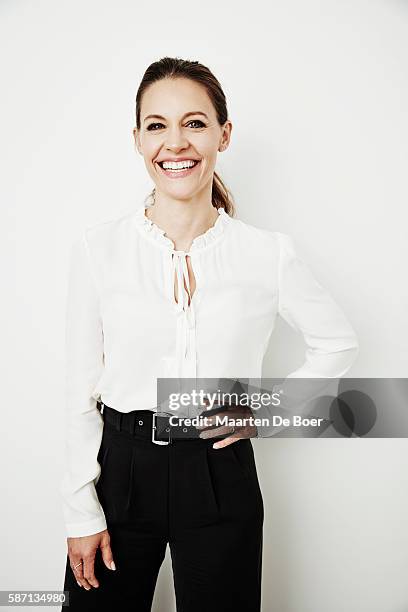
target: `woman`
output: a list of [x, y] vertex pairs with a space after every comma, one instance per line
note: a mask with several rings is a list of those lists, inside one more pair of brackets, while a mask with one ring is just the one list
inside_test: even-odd
[[72, 249], [67, 309], [67, 346], [68, 462], [61, 488], [68, 539], [68, 551], [64, 590], [69, 591], [71, 610], [124, 609], [150, 611], [157, 575], [169, 543], [170, 547], [178, 612], [223, 611], [259, 612], [261, 591], [263, 505], [250, 438], [256, 436], [256, 429], [219, 427], [196, 438], [152, 441], [152, 417], [157, 407], [156, 378], [260, 378], [263, 359], [278, 313], [303, 334], [308, 346], [305, 364], [290, 376], [343, 376], [357, 355], [357, 337], [343, 313], [296, 255], [290, 236], [258, 228], [235, 219], [231, 195], [215, 172], [217, 154], [229, 146], [232, 127], [221, 86], [209, 69], [199, 63], [166, 57], [148, 67], [137, 92], [135, 144], [155, 185], [151, 203], [115, 220], [88, 227]]

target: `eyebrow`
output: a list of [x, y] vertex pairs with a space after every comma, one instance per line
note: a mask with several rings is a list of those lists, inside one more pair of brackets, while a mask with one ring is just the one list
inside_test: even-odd
[[[191, 111], [193, 112], [188, 112], [183, 115], [182, 120], [191, 115], [201, 115], [207, 118], [208, 120], [208, 116], [203, 112], [199, 111]], [[154, 115], [149, 115], [145, 117], [144, 121], [151, 118], [156, 118], [160, 119], [165, 120], [165, 117], [158, 115], [152, 114]]]

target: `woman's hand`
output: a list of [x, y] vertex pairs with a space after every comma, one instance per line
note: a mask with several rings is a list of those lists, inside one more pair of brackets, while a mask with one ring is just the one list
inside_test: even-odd
[[84, 587], [86, 590], [90, 590], [91, 586], [96, 588], [99, 587], [99, 583], [94, 574], [94, 562], [97, 550], [100, 546], [103, 560], [107, 568], [112, 570], [116, 570], [110, 545], [110, 537], [107, 529], [92, 535], [80, 537], [67, 537], [68, 553], [70, 561], [70, 565], [79, 585]]
[[[231, 405], [223, 407], [226, 409], [212, 416], [206, 416], [205, 412], [199, 415], [206, 418], [206, 425], [196, 427], [201, 431], [200, 438], [206, 439], [226, 435], [227, 437], [216, 442], [212, 447], [216, 449], [225, 447], [243, 438], [257, 437], [257, 430], [256, 426], [250, 423], [253, 418], [253, 414], [247, 406]], [[217, 423], [217, 418], [227, 417], [230, 424], [214, 427]], [[245, 424], [243, 425], [239, 424], [242, 419]]]

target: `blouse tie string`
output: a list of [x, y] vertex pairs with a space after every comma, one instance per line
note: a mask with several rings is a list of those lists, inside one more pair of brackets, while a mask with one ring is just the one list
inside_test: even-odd
[[[188, 377], [195, 377], [195, 313], [193, 300], [188, 304], [190, 292], [190, 284], [186, 256], [183, 251], [173, 251], [171, 271], [172, 269], [172, 295], [176, 310], [179, 316], [178, 322], [177, 339], [178, 337], [177, 358], [180, 367], [188, 355], [190, 345], [192, 367], [183, 368], [183, 370]], [[174, 280], [175, 274], [177, 281], [177, 303], [174, 298]]]

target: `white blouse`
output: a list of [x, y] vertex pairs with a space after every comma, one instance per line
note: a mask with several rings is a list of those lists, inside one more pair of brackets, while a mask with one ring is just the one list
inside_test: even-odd
[[[156, 224], [146, 217], [144, 203], [135, 210], [119, 218], [87, 227], [72, 246], [66, 312], [66, 372], [67, 460], [60, 488], [67, 534], [71, 537], [90, 535], [106, 529], [106, 520], [95, 490], [101, 471], [97, 458], [103, 431], [103, 419], [95, 403], [99, 400], [121, 412], [152, 409], [157, 406], [156, 387], [158, 377], [215, 378], [261, 378], [263, 360], [278, 314], [303, 335], [307, 347], [304, 364], [288, 377], [342, 377], [351, 366], [358, 352], [358, 338], [343, 312], [296, 253], [293, 241], [287, 234], [258, 228], [228, 215], [223, 208], [218, 209], [219, 215], [213, 227], [194, 239], [188, 253], [174, 249], [174, 244]], [[191, 304], [183, 280], [190, 287], [185, 255], [189, 255], [196, 282]], [[176, 301], [174, 293], [175, 274], [180, 300]]]

